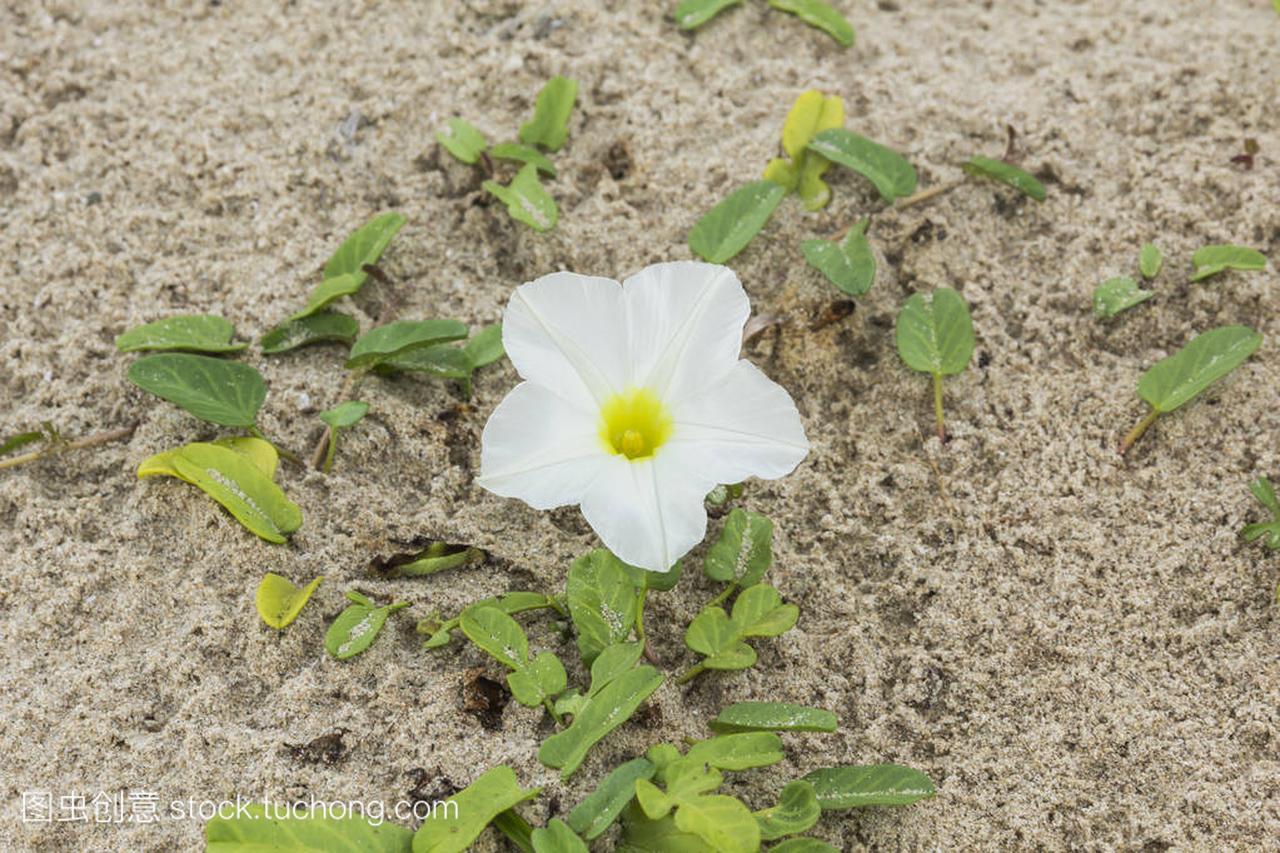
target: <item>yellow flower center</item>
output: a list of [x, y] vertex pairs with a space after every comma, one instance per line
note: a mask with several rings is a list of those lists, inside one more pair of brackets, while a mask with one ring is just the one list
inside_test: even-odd
[[634, 460], [650, 457], [669, 438], [672, 431], [673, 421], [663, 404], [653, 392], [640, 388], [617, 394], [605, 402], [601, 409], [599, 434], [608, 452]]

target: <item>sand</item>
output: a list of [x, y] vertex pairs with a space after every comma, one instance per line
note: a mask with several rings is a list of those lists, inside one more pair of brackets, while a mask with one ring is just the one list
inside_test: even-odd
[[[827, 816], [817, 833], [841, 849], [1263, 849], [1280, 838], [1280, 631], [1274, 602], [1280, 560], [1236, 535], [1262, 513], [1246, 490], [1255, 475], [1280, 476], [1276, 269], [1187, 284], [1193, 250], [1227, 240], [1280, 254], [1279, 18], [1266, 2], [843, 2], [860, 35], [852, 50], [753, 0], [695, 34], [677, 32], [664, 3], [472, 2], [261, 3], [16, 2], [0, 9], [0, 434], [51, 421], [70, 437], [139, 422], [130, 440], [0, 473], [1, 849], [170, 851], [200, 847], [201, 821], [24, 824], [17, 815], [21, 793], [154, 792], [162, 801], [235, 795], [368, 800], [443, 795], [503, 761], [546, 793], [523, 810], [534, 823], [566, 810], [610, 767], [659, 740], [706, 736], [705, 722], [728, 701], [771, 698], [820, 705], [840, 714], [840, 733], [786, 737], [790, 760], [775, 771], [737, 774], [733, 789], [762, 806], [784, 778], [830, 763], [899, 761], [930, 773], [939, 796], [918, 806]], [[907, 153], [926, 187], [956, 178], [968, 155], [1001, 156], [1012, 124], [1022, 164], [1053, 179], [1043, 206], [991, 185], [968, 184], [925, 205], [888, 213], [864, 180], [832, 171], [833, 204], [816, 216], [787, 201], [763, 235], [733, 261], [758, 311], [783, 318], [746, 353], [797, 398], [814, 451], [792, 477], [749, 485], [743, 503], [777, 521], [775, 585], [803, 609], [798, 629], [761, 647], [758, 668], [660, 688], [646, 722], [619, 729], [565, 786], [534, 757], [550, 726], [540, 713], [509, 704], [491, 731], [462, 709], [463, 672], [484, 662], [472, 647], [420, 652], [413, 619], [507, 589], [560, 590], [569, 560], [596, 544], [575, 510], [539, 513], [474, 485], [483, 420], [517, 379], [508, 363], [484, 371], [468, 405], [453, 386], [424, 379], [367, 379], [358, 390], [373, 412], [345, 441], [332, 475], [283, 468], [279, 480], [307, 517], [287, 548], [257, 541], [196, 490], [174, 480], [136, 480], [136, 465], [153, 452], [220, 433], [130, 386], [112, 338], [131, 325], [181, 311], [223, 313], [251, 340], [301, 305], [330, 250], [369, 215], [394, 207], [410, 220], [383, 263], [390, 278], [344, 305], [367, 327], [390, 319], [452, 317], [476, 324], [495, 321], [515, 284], [559, 268], [620, 278], [654, 261], [687, 258], [686, 229], [733, 185], [759, 176], [793, 97], [811, 86], [845, 97], [851, 128]], [[479, 175], [439, 150], [432, 135], [451, 114], [465, 115], [495, 140], [512, 137], [543, 80], [560, 72], [582, 83], [554, 190], [562, 222], [547, 236], [518, 225], [479, 191]], [[1143, 369], [1207, 328], [1239, 321], [1268, 336], [1254, 359], [1187, 409], [1165, 419], [1123, 460], [1114, 445], [1144, 409], [1132, 390]], [[929, 385], [893, 354], [892, 316], [912, 290], [957, 287], [972, 304], [980, 359], [946, 386], [952, 442], [932, 439]], [[271, 386], [261, 426], [287, 448], [308, 449], [320, 432], [315, 413], [342, 400], [342, 352], [332, 347], [269, 358], [248, 352]], [[799, 244], [870, 214], [880, 278], [851, 316], [814, 329], [838, 294], [800, 259]], [[368, 653], [342, 664], [323, 653], [323, 632], [351, 589], [411, 602]], [[1105, 325], [1090, 314], [1089, 294], [1104, 277], [1135, 274], [1138, 247], [1152, 239], [1167, 253], [1156, 299]], [[429, 538], [477, 545], [492, 555], [484, 566], [419, 580], [379, 580], [369, 564]], [[648, 618], [658, 658], [671, 673], [687, 665], [682, 628], [714, 589], [694, 571], [675, 593], [655, 597]], [[263, 571], [328, 579], [296, 623], [282, 634], [260, 624], [252, 593]], [[528, 619], [535, 644], [574, 657], [548, 617]], [[1262, 148], [1252, 171], [1231, 162], [1249, 137]], [[341, 730], [341, 748], [290, 749]]]

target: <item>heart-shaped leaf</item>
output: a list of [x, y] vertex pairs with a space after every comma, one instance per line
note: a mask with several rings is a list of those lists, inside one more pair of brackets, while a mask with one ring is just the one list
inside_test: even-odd
[[274, 543], [283, 543], [287, 535], [301, 527], [302, 517], [300, 509], [290, 501], [253, 457], [223, 445], [196, 442], [149, 458], [140, 463], [138, 477], [163, 475], [174, 476], [198, 487], [229, 511], [242, 525], [261, 538]]
[[1093, 296], [1093, 307], [1095, 315], [1102, 318], [1110, 318], [1155, 296], [1154, 291], [1142, 290], [1131, 277], [1116, 277], [1103, 282], [1095, 290]]
[[233, 325], [223, 317], [212, 315], [185, 315], [167, 318], [135, 327], [118, 336], [115, 341], [117, 349], [121, 352], [152, 350], [175, 350], [220, 353], [239, 351], [247, 347], [246, 343], [233, 343], [231, 339], [234, 333]]
[[577, 770], [593, 745], [627, 720], [664, 680], [664, 676], [651, 666], [644, 665], [628, 671], [612, 680], [589, 700], [567, 729], [551, 736], [544, 741], [538, 753], [539, 760], [547, 766], [560, 769], [562, 778], [567, 779]]
[[812, 784], [819, 805], [824, 810], [871, 806], [889, 806], [906, 805], [935, 795], [935, 788], [928, 776], [914, 769], [892, 764], [880, 764], [827, 768], [816, 770], [804, 776], [802, 780]]
[[885, 201], [892, 202], [897, 198], [907, 196], [915, 191], [917, 184], [917, 175], [910, 163], [898, 153], [884, 146], [842, 128], [835, 128], [820, 132], [809, 144], [808, 150], [815, 152], [868, 178]]
[[413, 321], [405, 320], [394, 322], [372, 329], [356, 341], [352, 348], [346, 365], [347, 369], [365, 369], [415, 350], [467, 337], [467, 326], [455, 320], [439, 320]]
[[1250, 248], [1228, 244], [1205, 246], [1195, 252], [1192, 259], [1194, 271], [1191, 281], [1199, 281], [1230, 269], [1246, 271], [1265, 269], [1266, 259], [1262, 253]]
[[791, 629], [797, 621], [799, 610], [795, 605], [782, 603], [781, 596], [774, 588], [766, 584], [757, 584], [744, 590], [734, 602], [731, 618], [741, 638], [777, 636]]
[[951, 375], [963, 372], [971, 359], [974, 347], [973, 329], [967, 304], [957, 292], [949, 288], [937, 288], [928, 302], [922, 293], [911, 294], [897, 317], [896, 332], [897, 349], [903, 361], [914, 370], [939, 375]]
[[743, 0], [681, 0], [674, 12], [675, 19], [679, 27], [686, 30], [693, 29], [705, 23], [720, 12], [732, 6], [739, 4]]
[[568, 824], [576, 832], [589, 841], [601, 836], [635, 797], [636, 781], [652, 779], [657, 768], [645, 758], [635, 758], [617, 767], [585, 798], [568, 815]]
[[411, 853], [461, 853], [470, 847], [494, 818], [517, 805], [538, 795], [542, 789], [521, 789], [512, 768], [499, 765], [483, 773], [461, 792], [448, 799], [444, 808], [434, 809], [413, 837]]
[[1214, 382], [1231, 372], [1246, 360], [1261, 344], [1262, 335], [1244, 326], [1227, 326], [1214, 329], [1197, 336], [1180, 351], [1158, 362], [1145, 372], [1139, 381], [1137, 392], [1157, 413], [1168, 413], [1188, 402]]
[[558, 220], [558, 209], [554, 200], [539, 181], [537, 166], [533, 163], [526, 163], [508, 185], [504, 186], [492, 180], [483, 181], [482, 187], [506, 205], [508, 213], [511, 217], [540, 232], [552, 231]]
[[541, 172], [552, 178], [556, 176], [557, 172], [552, 162], [534, 147], [515, 143], [502, 143], [493, 145], [489, 153], [493, 158], [534, 165]]
[[599, 548], [577, 559], [570, 566], [566, 587], [566, 598], [576, 631], [577, 644], [584, 663], [589, 667], [604, 648], [623, 641], [630, 636], [639, 605], [638, 593], [623, 563], [606, 549]]
[[177, 405], [196, 417], [215, 424], [231, 427], [250, 428], [256, 424], [256, 416], [266, 398], [266, 385], [260, 373], [252, 367], [207, 356], [178, 353], [168, 353], [141, 357], [130, 366], [127, 375], [130, 381], [144, 390]]
[[334, 657], [340, 660], [346, 660], [367, 650], [376, 639], [390, 614], [409, 605], [406, 601], [379, 607], [360, 593], [350, 591], [346, 595], [353, 603], [343, 610], [331, 625], [326, 634], [325, 641], [326, 650]]
[[790, 704], [773, 702], [742, 702], [725, 707], [709, 725], [714, 731], [728, 733], [758, 731], [797, 731], [834, 732], [839, 722], [834, 714], [826, 710]]
[[308, 315], [296, 320], [290, 320], [275, 327], [261, 338], [260, 345], [264, 354], [277, 354], [309, 345], [331, 342], [351, 344], [359, 334], [359, 325], [355, 319], [345, 314], [327, 311]]
[[437, 131], [436, 140], [457, 159], [466, 164], [475, 164], [488, 146], [486, 139], [480, 131], [468, 122], [458, 117], [448, 119], [447, 128]]
[[793, 14], [809, 25], [824, 31], [845, 48], [854, 44], [855, 34], [852, 24], [837, 10], [822, 0], [768, 0], [771, 7]]
[[228, 818], [216, 816], [205, 827], [206, 853], [327, 853], [339, 850], [360, 851], [364, 853], [410, 853], [413, 849], [414, 832], [410, 829], [389, 823], [372, 823], [362, 816], [330, 817], [323, 811], [310, 814], [282, 816], [268, 811], [267, 805], [251, 803], [244, 806], [244, 815]]
[[763, 227], [787, 192], [786, 188], [768, 179], [750, 183], [738, 188], [704, 215], [691, 229], [688, 240], [691, 250], [708, 262], [722, 264], [738, 254]]
[[1016, 189], [1037, 201], [1043, 202], [1047, 194], [1042, 183], [1029, 173], [1017, 167], [1002, 161], [982, 156], [973, 156], [964, 166], [965, 171], [970, 174], [1003, 183]]
[[843, 292], [852, 296], [861, 296], [868, 292], [874, 282], [876, 271], [876, 260], [864, 233], [870, 220], [863, 220], [851, 228], [842, 242], [838, 243], [821, 240], [807, 240], [802, 243], [802, 253], [809, 264], [823, 273], [830, 282]]
[[318, 576], [303, 588], [299, 588], [282, 576], [268, 572], [263, 578], [257, 589], [255, 599], [257, 611], [265, 623], [272, 628], [283, 629], [296, 619], [300, 611], [323, 580], [323, 576]]
[[780, 793], [778, 803], [774, 806], [754, 813], [760, 829], [761, 838], [765, 840], [773, 840], [806, 831], [815, 825], [821, 816], [821, 811], [813, 785], [803, 780], [796, 780], [787, 784]]
[[538, 94], [533, 118], [521, 126], [519, 133], [520, 140], [529, 145], [535, 145], [554, 152], [560, 150], [567, 138], [568, 132], [567, 124], [575, 103], [578, 84], [573, 80], [557, 75], [547, 82]]
[[733, 582], [745, 587], [758, 583], [771, 565], [773, 560], [772, 547], [773, 524], [765, 515], [736, 508], [730, 512], [717, 542], [708, 549], [704, 562], [704, 573], [713, 580], [721, 582]]

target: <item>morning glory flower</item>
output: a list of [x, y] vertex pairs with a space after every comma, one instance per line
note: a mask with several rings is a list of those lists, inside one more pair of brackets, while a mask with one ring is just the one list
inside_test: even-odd
[[692, 261], [652, 265], [623, 282], [564, 272], [551, 274], [516, 288], [506, 309], [503, 326], [504, 348], [523, 380], [500, 402], [483, 429], [480, 485], [501, 496], [519, 498], [538, 510], [576, 503], [605, 546], [626, 563], [663, 573], [706, 536], [705, 495], [718, 484], [733, 484], [752, 476], [773, 480], [790, 473], [809, 452], [797, 409], [787, 392], [740, 355], [743, 327], [749, 316], [749, 301], [736, 275], [726, 267]]

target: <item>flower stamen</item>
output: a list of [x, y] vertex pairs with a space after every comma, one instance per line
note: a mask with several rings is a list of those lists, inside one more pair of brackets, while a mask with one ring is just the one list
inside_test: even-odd
[[672, 431], [673, 421], [669, 413], [657, 395], [647, 389], [641, 388], [614, 395], [601, 407], [599, 434], [608, 452], [634, 460], [651, 457], [666, 442]]

